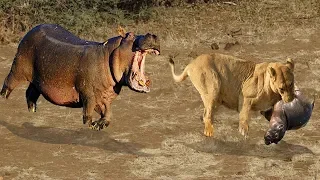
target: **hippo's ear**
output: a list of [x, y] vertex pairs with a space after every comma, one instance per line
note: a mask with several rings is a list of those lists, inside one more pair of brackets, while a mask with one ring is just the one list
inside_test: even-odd
[[121, 26], [119, 25], [117, 29], [118, 34], [124, 38], [125, 38], [126, 34], [126, 30]]
[[292, 59], [291, 58], [287, 58], [286, 64], [287, 68], [288, 66], [290, 70], [291, 69], [293, 72], [294, 68], [294, 63]]

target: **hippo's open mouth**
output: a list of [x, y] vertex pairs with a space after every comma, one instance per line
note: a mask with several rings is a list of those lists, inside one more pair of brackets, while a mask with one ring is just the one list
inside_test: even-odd
[[145, 74], [145, 59], [147, 54], [154, 54], [158, 55], [161, 53], [157, 50], [153, 49], [149, 49], [145, 50], [139, 50], [134, 52], [132, 63], [132, 66], [128, 84], [133, 90], [140, 92], [150, 92], [150, 85], [151, 81], [149, 79]]

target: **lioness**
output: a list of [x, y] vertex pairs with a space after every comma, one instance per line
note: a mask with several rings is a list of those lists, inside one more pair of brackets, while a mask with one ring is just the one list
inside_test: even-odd
[[269, 109], [277, 102], [282, 99], [285, 102], [291, 102], [294, 98], [294, 76], [293, 72], [294, 68], [294, 62], [289, 58], [286, 63], [275, 62], [271, 63], [256, 63], [240, 59], [232, 56], [215, 53], [213, 54], [204, 54], [199, 56], [191, 62], [186, 67], [181, 75], [175, 75], [174, 62], [172, 56], [169, 60], [173, 77], [176, 82], [181, 82], [188, 76], [190, 77], [191, 81], [200, 94], [204, 105], [204, 109], [203, 120], [205, 125], [204, 132], [205, 136], [213, 136], [212, 113], [217, 106], [221, 104], [238, 111], [240, 110], [239, 131], [247, 139], [249, 127], [248, 123], [250, 119], [250, 111], [259, 111]]

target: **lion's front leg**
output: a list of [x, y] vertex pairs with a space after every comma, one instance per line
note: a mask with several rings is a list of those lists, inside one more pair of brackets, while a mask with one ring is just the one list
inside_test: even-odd
[[242, 134], [245, 138], [245, 140], [248, 136], [249, 126], [250, 116], [251, 104], [249, 99], [245, 98], [244, 97], [244, 101], [240, 112], [239, 119], [239, 130], [240, 134]]
[[205, 126], [204, 129], [204, 135], [209, 137], [213, 136], [214, 130], [212, 122], [212, 120], [213, 119], [204, 117], [203, 120]]

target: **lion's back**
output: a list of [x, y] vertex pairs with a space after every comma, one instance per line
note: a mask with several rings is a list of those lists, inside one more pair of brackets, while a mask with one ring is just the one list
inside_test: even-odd
[[251, 76], [254, 70], [256, 64], [251, 61], [247, 61], [233, 56], [217, 53], [211, 54], [203, 54], [199, 56], [190, 63], [190, 69], [192, 69], [193, 73], [203, 73], [203, 71], [210, 72], [216, 74], [216, 81], [220, 81], [220, 97], [223, 104], [230, 108], [235, 109], [238, 107], [238, 101], [242, 86], [243, 82], [250, 76]]

